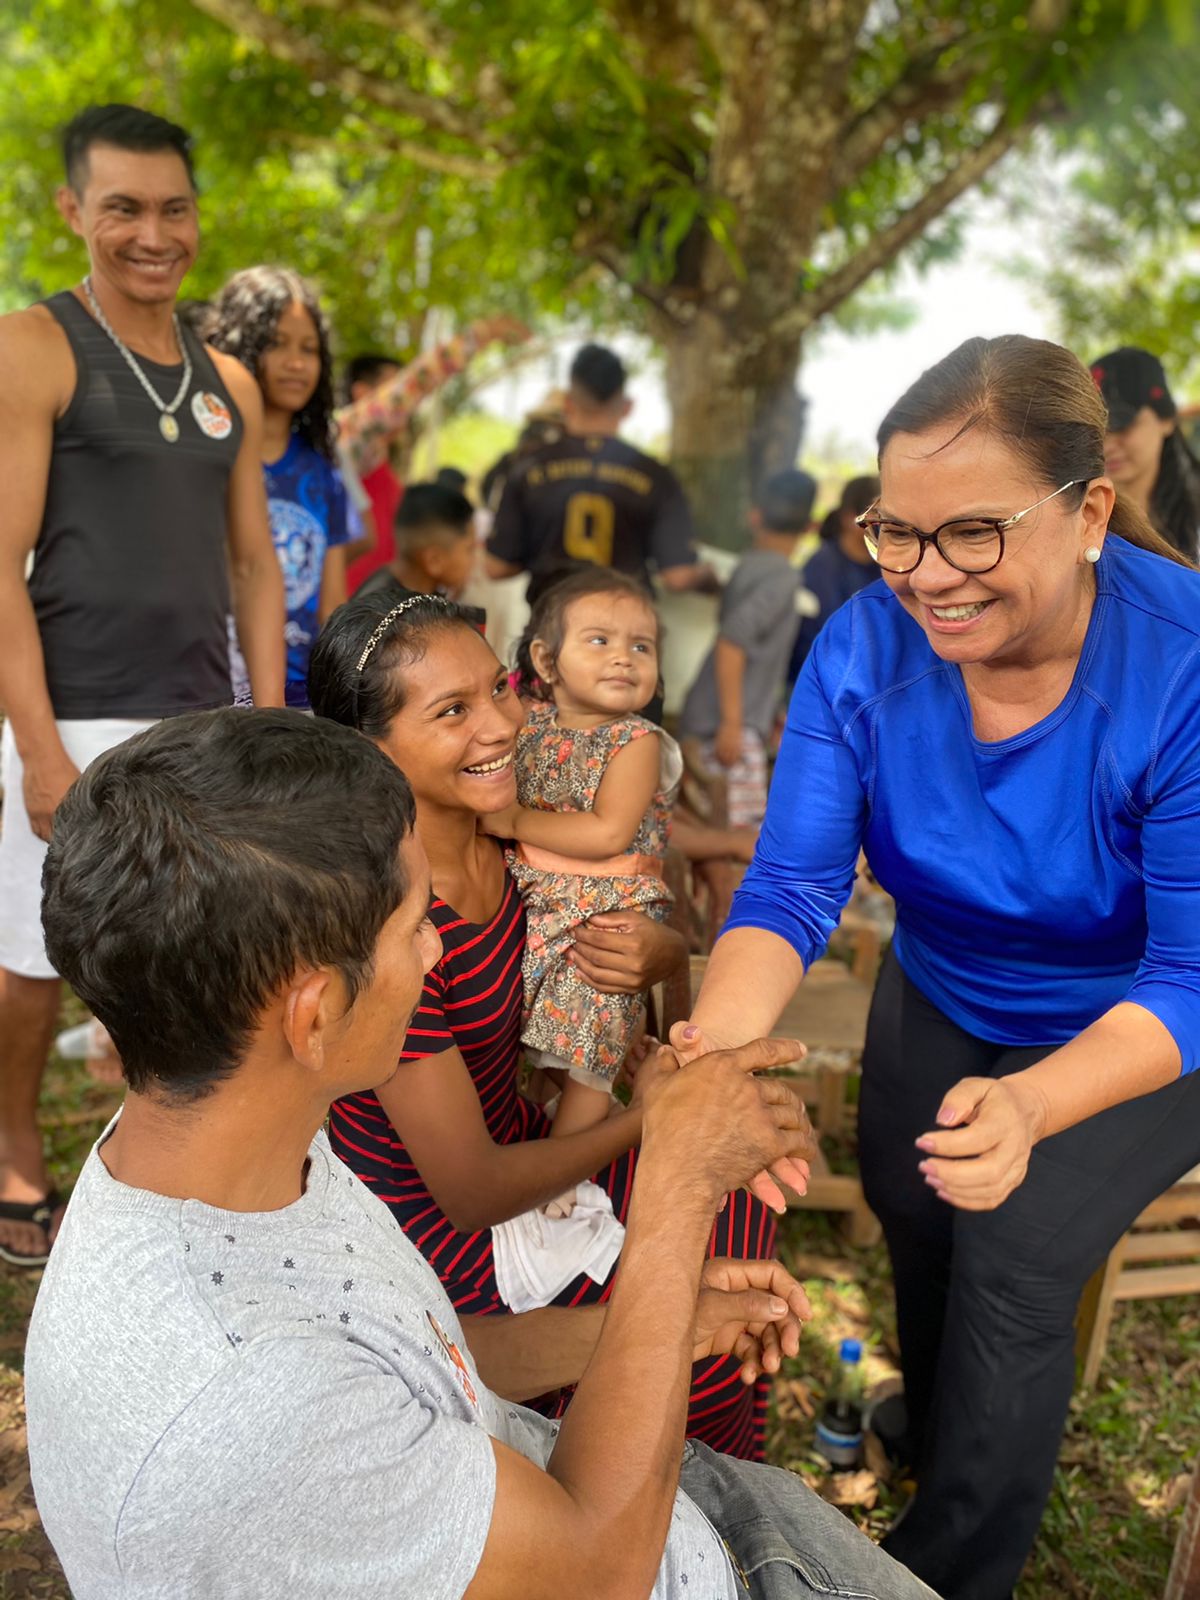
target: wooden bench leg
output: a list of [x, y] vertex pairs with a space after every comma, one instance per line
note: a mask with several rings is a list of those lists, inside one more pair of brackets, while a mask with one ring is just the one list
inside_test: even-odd
[[882, 1236], [882, 1227], [864, 1199], [860, 1196], [853, 1208], [846, 1215], [844, 1229], [845, 1235], [849, 1244], [856, 1247], [868, 1247], [877, 1244]]
[[1164, 1600], [1200, 1600], [1200, 1472], [1194, 1471], [1191, 1488], [1177, 1537]]
[[1113, 1248], [1106, 1261], [1093, 1275], [1083, 1291], [1076, 1320], [1076, 1358], [1081, 1367], [1080, 1386], [1086, 1390], [1095, 1384], [1106, 1347], [1115, 1303], [1115, 1293], [1124, 1255], [1125, 1241], [1123, 1237]]

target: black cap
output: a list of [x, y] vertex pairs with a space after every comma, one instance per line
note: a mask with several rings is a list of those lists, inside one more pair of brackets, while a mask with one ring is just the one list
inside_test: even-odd
[[1158, 358], [1142, 348], [1127, 346], [1116, 349], [1091, 364], [1091, 374], [1108, 407], [1110, 431], [1120, 431], [1130, 426], [1141, 409], [1148, 406], [1160, 417], [1174, 417], [1177, 409], [1169, 391], [1163, 367]]

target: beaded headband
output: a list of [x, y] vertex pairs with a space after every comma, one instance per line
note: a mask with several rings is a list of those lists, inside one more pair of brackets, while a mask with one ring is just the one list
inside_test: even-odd
[[427, 602], [449, 608], [452, 603], [437, 595], [420, 593], [411, 595], [387, 612], [370, 635], [356, 664], [356, 673], [361, 674], [367, 661], [386, 633], [393, 621], [410, 608], [421, 602]]

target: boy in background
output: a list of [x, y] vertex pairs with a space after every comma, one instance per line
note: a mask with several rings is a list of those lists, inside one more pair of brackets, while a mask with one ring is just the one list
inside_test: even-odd
[[738, 564], [721, 598], [717, 638], [688, 694], [680, 717], [679, 734], [700, 740], [703, 760], [710, 770], [724, 770], [727, 777], [729, 824], [734, 827], [758, 827], [764, 815], [767, 795], [767, 743], [774, 726], [781, 691], [798, 624], [797, 600], [802, 574], [791, 561], [797, 541], [808, 531], [818, 486], [809, 473], [791, 469], [769, 478], [748, 518], [754, 544]]
[[[409, 484], [394, 521], [395, 552], [388, 564], [370, 575], [355, 592], [356, 597], [395, 588], [398, 602], [409, 593], [437, 594], [456, 601], [474, 568], [477, 549], [474, 530], [474, 506], [461, 492], [434, 481]], [[484, 613], [478, 613], [481, 625]]]

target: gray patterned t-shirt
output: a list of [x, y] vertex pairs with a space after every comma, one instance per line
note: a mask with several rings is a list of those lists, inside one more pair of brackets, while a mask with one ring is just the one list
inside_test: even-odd
[[[552, 1451], [557, 1425], [490, 1392], [478, 1376], [454, 1311], [433, 1271], [378, 1200], [331, 1154], [323, 1134], [313, 1142], [305, 1194], [275, 1213], [234, 1213], [129, 1187], [112, 1178], [94, 1149], [83, 1169], [38, 1295], [27, 1348], [26, 1390], [32, 1478], [39, 1509], [77, 1600], [228, 1600], [350, 1600], [419, 1595], [425, 1600], [459, 1600], [477, 1568], [492, 1514], [496, 1472], [489, 1434], [543, 1466]], [[679, 1493], [653, 1600], [733, 1600], [735, 1582], [722, 1545], [700, 1510]]]

